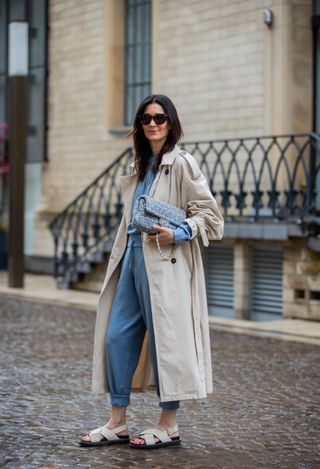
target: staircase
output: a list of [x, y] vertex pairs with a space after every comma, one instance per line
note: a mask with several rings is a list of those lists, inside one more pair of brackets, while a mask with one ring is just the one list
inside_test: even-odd
[[[268, 220], [299, 223], [303, 230], [318, 238], [320, 234], [320, 140], [317, 134], [308, 133], [274, 136], [241, 138], [184, 143], [180, 146], [196, 158], [223, 213], [226, 222], [261, 222]], [[119, 185], [119, 177], [129, 174], [132, 157], [132, 148], [128, 148], [51, 222], [50, 227], [55, 247], [54, 273], [59, 288], [73, 288], [99, 291], [104, 277], [110, 251], [121, 219], [123, 208]]]
[[[128, 148], [108, 167], [52, 221], [49, 227], [53, 237], [55, 247], [54, 256], [54, 274], [57, 280], [58, 288], [67, 289], [71, 287], [85, 289], [86, 280], [91, 273], [96, 270], [97, 265], [101, 265], [104, 271], [121, 218], [123, 209], [118, 181], [121, 176], [129, 174], [130, 164], [132, 157], [132, 148]], [[89, 289], [98, 290], [97, 287], [93, 288], [92, 282]]]

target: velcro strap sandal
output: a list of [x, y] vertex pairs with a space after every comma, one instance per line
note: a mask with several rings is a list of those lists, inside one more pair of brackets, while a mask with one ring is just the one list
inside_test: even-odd
[[[178, 426], [174, 426], [166, 429], [164, 431], [157, 428], [150, 428], [145, 430], [137, 435], [137, 439], [141, 439], [144, 440], [144, 443], [133, 443], [131, 438], [129, 445], [131, 448], [142, 449], [156, 449], [176, 445], [180, 445], [181, 441], [179, 436], [175, 437], [170, 436], [178, 431]], [[158, 441], [155, 441], [157, 437]]]
[[123, 425], [112, 429], [110, 429], [105, 426], [100, 427], [91, 431], [91, 432], [86, 435], [90, 437], [90, 441], [87, 441], [82, 438], [79, 442], [80, 445], [88, 447], [118, 444], [124, 444], [129, 443], [129, 435], [122, 436], [117, 434], [128, 430], [127, 425]]

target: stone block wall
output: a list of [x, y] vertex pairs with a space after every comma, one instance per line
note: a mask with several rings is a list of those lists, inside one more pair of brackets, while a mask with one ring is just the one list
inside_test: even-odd
[[284, 305], [284, 309], [283, 313], [284, 317], [295, 317], [307, 319], [320, 319], [320, 254], [312, 251], [308, 249], [307, 244], [305, 240], [294, 240], [284, 247], [284, 288], [283, 293]]
[[103, 0], [51, 0], [49, 20], [50, 24], [49, 77], [49, 113], [48, 154], [49, 162], [43, 167], [43, 203], [53, 210], [62, 208], [111, 162], [128, 143], [122, 140], [109, 138], [107, 133], [105, 104], [106, 94], [106, 54], [104, 37], [105, 33], [105, 8]]
[[105, 37], [106, 29], [106, 2], [102, 0], [49, 0], [49, 21], [50, 27], [49, 46], [48, 133], [48, 162], [43, 164], [42, 175], [42, 201], [36, 212], [33, 244], [35, 255], [53, 256], [53, 243], [48, 228], [48, 222], [76, 196], [126, 148], [130, 143], [122, 137], [115, 138], [109, 135], [107, 126], [106, 113], [107, 88], [106, 81], [107, 65]]
[[266, 28], [262, 20], [262, 7], [266, 2], [247, 0], [239, 2], [216, 0], [197, 1], [161, 0], [157, 2], [157, 14], [155, 23], [157, 47], [155, 53], [155, 71], [154, 88], [171, 96], [180, 110], [185, 132], [185, 140], [257, 135], [264, 134], [265, 124], [264, 53]]

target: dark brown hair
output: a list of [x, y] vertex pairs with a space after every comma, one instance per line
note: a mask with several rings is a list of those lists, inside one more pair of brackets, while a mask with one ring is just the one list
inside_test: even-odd
[[151, 147], [148, 139], [145, 137], [142, 124], [140, 122], [140, 116], [143, 115], [145, 109], [149, 104], [156, 103], [161, 105], [168, 117], [168, 122], [171, 128], [170, 129], [166, 140], [162, 148], [153, 168], [154, 172], [157, 171], [161, 162], [163, 154], [172, 151], [174, 147], [183, 135], [183, 132], [177, 112], [176, 108], [170, 98], [164, 95], [159, 94], [147, 96], [140, 104], [134, 117], [133, 128], [129, 135], [133, 135], [133, 142], [135, 157], [134, 163], [137, 171], [139, 180], [143, 180], [147, 171], [148, 159], [152, 153]]

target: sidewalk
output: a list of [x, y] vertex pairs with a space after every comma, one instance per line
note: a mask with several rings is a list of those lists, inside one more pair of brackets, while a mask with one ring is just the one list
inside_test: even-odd
[[[25, 277], [25, 289], [12, 289], [7, 286], [7, 276], [6, 272], [0, 272], [0, 297], [3, 295], [7, 297], [44, 304], [57, 305], [82, 309], [95, 312], [99, 294], [76, 290], [60, 290], [56, 288], [55, 281], [51, 276], [27, 274]], [[259, 322], [210, 316], [209, 319], [211, 327], [216, 330], [226, 331], [232, 333], [275, 338], [291, 341], [320, 345], [320, 322], [295, 319], [287, 319]]]
[[[213, 324], [211, 332], [213, 375], [213, 392], [205, 399], [182, 401], [177, 420], [182, 441], [181, 447], [164, 448], [156, 451], [134, 450], [125, 445], [99, 448], [80, 448], [78, 442], [80, 435], [105, 423], [109, 413], [108, 400], [104, 395], [94, 396], [91, 392], [92, 354], [95, 317], [93, 304], [98, 295], [56, 291], [52, 280], [27, 276], [27, 292], [11, 292], [2, 284], [0, 296], [0, 421], [1, 429], [0, 466], [9, 469], [242, 469], [318, 469], [320, 460], [319, 346], [274, 338], [255, 337], [248, 334], [258, 332], [248, 328], [239, 334], [229, 333], [242, 327], [229, 327], [228, 332], [217, 330], [218, 324]], [[128, 412], [128, 421], [130, 436], [155, 425], [159, 417], [158, 398], [153, 390], [142, 393], [133, 393]], [[228, 327], [226, 322], [219, 326]]]

